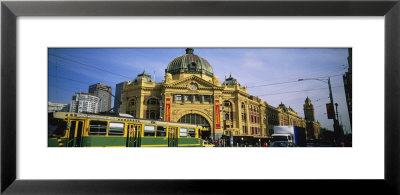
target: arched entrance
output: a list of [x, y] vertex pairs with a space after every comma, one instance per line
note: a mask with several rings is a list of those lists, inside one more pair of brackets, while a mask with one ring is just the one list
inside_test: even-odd
[[204, 128], [209, 130], [207, 131], [201, 131], [201, 137], [202, 139], [206, 139], [210, 138], [211, 134], [211, 127], [207, 120], [202, 116], [198, 114], [187, 114], [183, 116], [178, 120], [178, 122], [183, 123], [188, 123], [202, 126]]

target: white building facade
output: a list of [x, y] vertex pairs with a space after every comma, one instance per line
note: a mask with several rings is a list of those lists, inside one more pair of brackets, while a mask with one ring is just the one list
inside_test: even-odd
[[68, 112], [69, 110], [69, 106], [68, 104], [64, 104], [58, 103], [48, 102], [48, 110], [49, 114], [51, 112]]
[[69, 110], [70, 112], [83, 113], [98, 113], [99, 111], [99, 104], [100, 98], [95, 96], [91, 94], [85, 93], [77, 93], [72, 96], [72, 100], [70, 104], [70, 108]]

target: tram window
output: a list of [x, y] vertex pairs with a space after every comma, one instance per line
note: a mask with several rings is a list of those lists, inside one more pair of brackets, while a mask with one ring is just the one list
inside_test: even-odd
[[105, 121], [90, 121], [89, 126], [89, 135], [106, 135], [107, 127], [107, 122]]
[[180, 137], [187, 137], [187, 128], [180, 128]]
[[67, 128], [67, 122], [63, 120], [59, 119], [50, 119], [49, 117], [48, 126], [48, 136], [51, 137], [63, 137]]
[[124, 135], [124, 124], [122, 123], [109, 123], [109, 133], [107, 134], [112, 135]]
[[191, 128], [189, 128], [189, 136], [191, 137], [195, 137], [196, 136], [195, 129]]
[[144, 136], [154, 136], [155, 134], [155, 126], [151, 126], [147, 125], [145, 126], [144, 127]]
[[166, 135], [166, 127], [164, 126], [157, 126], [157, 129], [156, 136], [165, 137]]

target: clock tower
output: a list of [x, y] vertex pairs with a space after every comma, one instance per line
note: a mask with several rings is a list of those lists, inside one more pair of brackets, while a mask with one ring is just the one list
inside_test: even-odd
[[307, 97], [305, 101], [305, 104], [303, 105], [305, 120], [308, 121], [315, 121], [314, 107], [312, 103], [311, 104], [311, 100]]

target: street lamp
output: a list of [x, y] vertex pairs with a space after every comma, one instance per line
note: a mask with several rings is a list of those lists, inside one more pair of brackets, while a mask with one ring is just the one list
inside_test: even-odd
[[[334, 123], [334, 128], [335, 142], [336, 146], [340, 146], [339, 145], [342, 140], [341, 139], [342, 132], [341, 134], [340, 130], [337, 117], [335, 116], [338, 115], [334, 113], [333, 117]], [[331, 88], [330, 77], [327, 78], [329, 79], [312, 78], [302, 79], [298, 79], [298, 81], [311, 80], [315, 80], [323, 82], [328, 84], [329, 88], [330, 102], [332, 106], [334, 105], [333, 100], [332, 92]], [[336, 105], [336, 113], [337, 111], [337, 103]]]

